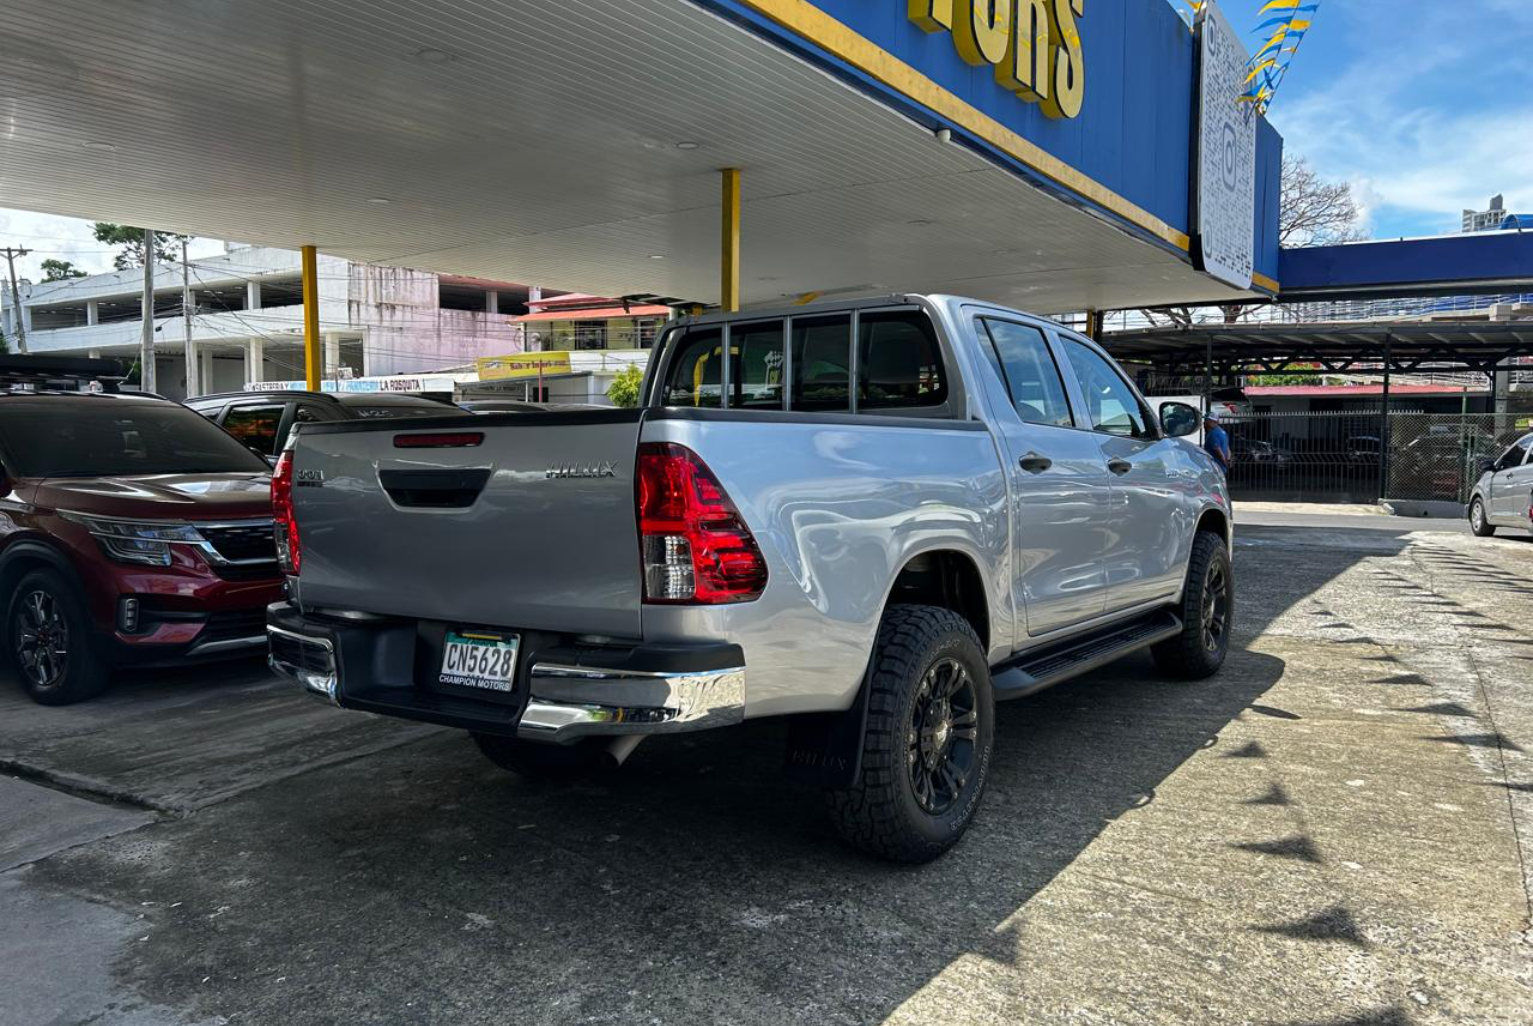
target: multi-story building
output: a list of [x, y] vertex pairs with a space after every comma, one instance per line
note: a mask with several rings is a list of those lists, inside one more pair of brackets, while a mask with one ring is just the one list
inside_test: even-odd
[[[526, 330], [519, 320], [540, 292], [518, 284], [457, 277], [397, 267], [364, 264], [321, 254], [318, 259], [318, 310], [326, 379], [403, 374], [472, 364], [480, 355], [522, 352]], [[294, 251], [231, 244], [221, 256], [158, 265], [154, 287], [156, 390], [172, 399], [186, 397], [186, 319], [182, 312], [183, 272], [193, 297], [190, 321], [192, 351], [199, 362], [200, 393], [239, 389], [253, 383], [304, 378], [300, 255]], [[139, 357], [142, 332], [143, 270], [130, 270], [20, 287], [28, 352], [116, 357], [131, 363]], [[3, 312], [6, 337], [15, 339], [15, 314], [7, 293]]]
[[1465, 233], [1498, 230], [1507, 217], [1504, 207], [1504, 197], [1500, 193], [1491, 198], [1488, 209], [1483, 211], [1463, 210], [1461, 231]]

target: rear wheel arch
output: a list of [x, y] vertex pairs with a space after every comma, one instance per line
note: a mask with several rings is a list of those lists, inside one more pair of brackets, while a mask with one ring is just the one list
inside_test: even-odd
[[895, 577], [885, 601], [884, 609], [896, 604], [933, 606], [952, 610], [967, 620], [980, 640], [982, 650], [988, 652], [991, 642], [990, 599], [977, 563], [969, 554], [956, 549], [932, 549], [910, 557]]

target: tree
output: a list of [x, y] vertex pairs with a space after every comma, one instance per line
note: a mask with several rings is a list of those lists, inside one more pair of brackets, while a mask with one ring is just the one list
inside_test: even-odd
[[1278, 234], [1280, 245], [1291, 248], [1337, 244], [1361, 239], [1367, 236], [1359, 224], [1361, 214], [1349, 183], [1323, 181], [1303, 157], [1285, 157], [1281, 169], [1281, 199]]
[[615, 376], [606, 393], [608, 398], [617, 407], [630, 408], [638, 406], [643, 373], [637, 366], [630, 364]]
[[[1280, 246], [1291, 248], [1336, 244], [1365, 238], [1366, 234], [1360, 226], [1361, 214], [1348, 182], [1328, 182], [1320, 178], [1305, 158], [1284, 155], [1281, 167], [1281, 198], [1278, 221], [1278, 239]], [[1198, 307], [1171, 307], [1155, 310], [1145, 309], [1140, 311], [1153, 326], [1187, 327], [1198, 321]], [[1217, 307], [1223, 324], [1240, 322], [1256, 307], [1248, 304], [1222, 304]]]
[[[144, 266], [144, 229], [107, 222], [94, 222], [93, 234], [96, 241], [123, 248], [114, 256], [114, 267], [119, 270]], [[181, 242], [191, 239], [187, 235], [156, 231], [155, 260], [169, 264], [180, 260], [179, 247]]]
[[87, 273], [66, 260], [59, 260], [50, 258], [42, 261], [40, 266], [43, 272], [43, 283], [86, 277]]

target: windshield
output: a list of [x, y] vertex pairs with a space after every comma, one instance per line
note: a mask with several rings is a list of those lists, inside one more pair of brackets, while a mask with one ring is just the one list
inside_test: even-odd
[[20, 402], [0, 403], [0, 439], [16, 472], [23, 477], [97, 476], [270, 471], [266, 463], [224, 431], [190, 409], [171, 403], [128, 402], [109, 399], [83, 399], [48, 403]]

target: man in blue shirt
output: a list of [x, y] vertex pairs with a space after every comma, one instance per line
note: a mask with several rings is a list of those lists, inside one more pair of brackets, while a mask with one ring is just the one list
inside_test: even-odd
[[1224, 472], [1228, 474], [1231, 461], [1228, 434], [1220, 425], [1218, 413], [1211, 409], [1205, 415], [1203, 424], [1204, 432], [1204, 448], [1219, 464]]

